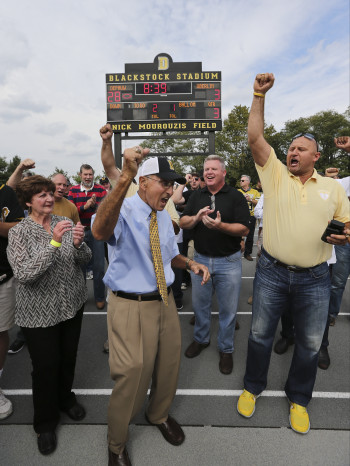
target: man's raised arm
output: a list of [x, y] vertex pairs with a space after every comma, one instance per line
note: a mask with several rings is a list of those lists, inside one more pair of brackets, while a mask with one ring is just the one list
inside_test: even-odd
[[124, 150], [124, 162], [122, 171], [117, 184], [99, 206], [92, 228], [92, 232], [95, 239], [106, 241], [110, 239], [113, 233], [119, 217], [121, 207], [128, 189], [130, 185], [137, 173], [140, 164], [145, 156], [149, 153], [149, 149], [143, 149], [139, 146]]
[[32, 168], [35, 168], [35, 162], [31, 159], [28, 158], [20, 162], [20, 163], [12, 174], [8, 180], [6, 184], [12, 188], [12, 189], [16, 189], [16, 187], [21, 180], [22, 178], [23, 172]]
[[105, 124], [100, 130], [100, 135], [102, 139], [101, 156], [101, 160], [107, 177], [114, 182], [118, 182], [121, 173], [116, 166], [112, 148], [112, 139], [113, 133], [110, 124]]
[[248, 142], [251, 149], [254, 160], [259, 166], [264, 166], [267, 161], [270, 154], [271, 148], [264, 138], [264, 113], [265, 93], [274, 85], [274, 75], [271, 73], [267, 73], [263, 74], [258, 74], [255, 79], [254, 84], [254, 94], [248, 122]]

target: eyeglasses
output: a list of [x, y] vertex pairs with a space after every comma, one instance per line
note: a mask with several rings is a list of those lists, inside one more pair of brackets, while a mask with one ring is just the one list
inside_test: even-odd
[[241, 180], [239, 181], [242, 182], [247, 181], [243, 179]]
[[198, 181], [200, 179], [197, 177], [192, 177], [192, 180]]
[[293, 137], [292, 136], [292, 141], [300, 137], [304, 137], [310, 140], [311, 140], [315, 141], [316, 145], [317, 151], [319, 151], [319, 146], [317, 141], [315, 137], [310, 133], [298, 133], [298, 134]]
[[215, 210], [215, 195], [211, 195], [210, 199], [211, 201], [211, 210]]
[[169, 181], [160, 179], [160, 180], [153, 178], [152, 178], [149, 176], [145, 176], [145, 177], [157, 182], [161, 184], [161, 186], [165, 189], [169, 189], [169, 188], [174, 186], [174, 181]]

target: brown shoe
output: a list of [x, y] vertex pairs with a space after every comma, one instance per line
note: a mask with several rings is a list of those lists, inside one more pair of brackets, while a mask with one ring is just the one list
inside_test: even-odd
[[220, 356], [219, 367], [220, 372], [226, 375], [230, 374], [232, 372], [233, 368], [233, 360], [232, 353], [225, 353], [219, 352]]
[[249, 261], [253, 261], [253, 259], [249, 253], [248, 255], [244, 255], [245, 259]]
[[327, 370], [330, 364], [330, 359], [327, 347], [321, 346], [319, 353], [318, 363], [318, 367], [323, 370]]
[[104, 342], [103, 347], [103, 352], [107, 354], [109, 354], [109, 341], [108, 339]]
[[122, 453], [121, 454], [117, 454], [113, 452], [109, 449], [108, 452], [108, 466], [131, 466], [131, 461], [130, 461], [126, 447], [125, 447]]
[[195, 316], [191, 316], [193, 317], [190, 319], [190, 325], [195, 325]]
[[101, 310], [104, 309], [105, 305], [105, 301], [99, 302], [96, 301], [96, 305], [97, 309]]
[[235, 326], [235, 330], [239, 330], [240, 329], [240, 325], [237, 319], [236, 318]]
[[210, 342], [206, 344], [201, 344], [195, 341], [193, 341], [188, 347], [185, 352], [185, 356], [189, 358], [193, 358], [199, 355], [201, 352], [203, 350], [209, 346]]
[[247, 301], [248, 304], [252, 305], [253, 301], [253, 296], [250, 296]]
[[177, 421], [168, 414], [168, 419], [164, 422], [160, 424], [154, 424], [151, 422], [146, 414], [145, 416], [147, 421], [152, 425], [156, 426], [160, 431], [165, 439], [171, 444], [177, 446], [183, 443], [185, 439], [185, 435], [180, 425], [176, 422]]

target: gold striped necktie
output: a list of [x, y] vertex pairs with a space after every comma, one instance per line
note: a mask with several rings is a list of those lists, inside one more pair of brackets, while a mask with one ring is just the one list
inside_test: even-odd
[[150, 224], [150, 244], [152, 256], [153, 263], [156, 277], [157, 285], [158, 290], [162, 298], [165, 305], [168, 306], [168, 295], [166, 282], [165, 278], [162, 258], [160, 246], [158, 227], [157, 219], [157, 215], [156, 211], [152, 210]]

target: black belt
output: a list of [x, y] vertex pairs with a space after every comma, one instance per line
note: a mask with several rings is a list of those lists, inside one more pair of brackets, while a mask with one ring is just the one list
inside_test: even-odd
[[269, 255], [262, 247], [262, 254], [270, 260], [276, 265], [284, 268], [290, 271], [297, 273], [305, 272], [309, 270], [311, 270], [316, 267], [318, 267], [318, 265], [311, 267], [309, 267], [305, 268], [286, 264], [276, 259], [273, 256]]
[[89, 226], [84, 226], [84, 230], [86, 231], [91, 230], [91, 227]]
[[[161, 296], [159, 292], [155, 292], [144, 294], [128, 293], [121, 291], [113, 291], [113, 293], [117, 296], [127, 299], [141, 301], [150, 301], [157, 300], [161, 301], [162, 300]], [[170, 293], [171, 289], [170, 285], [167, 289], [168, 294]]]

